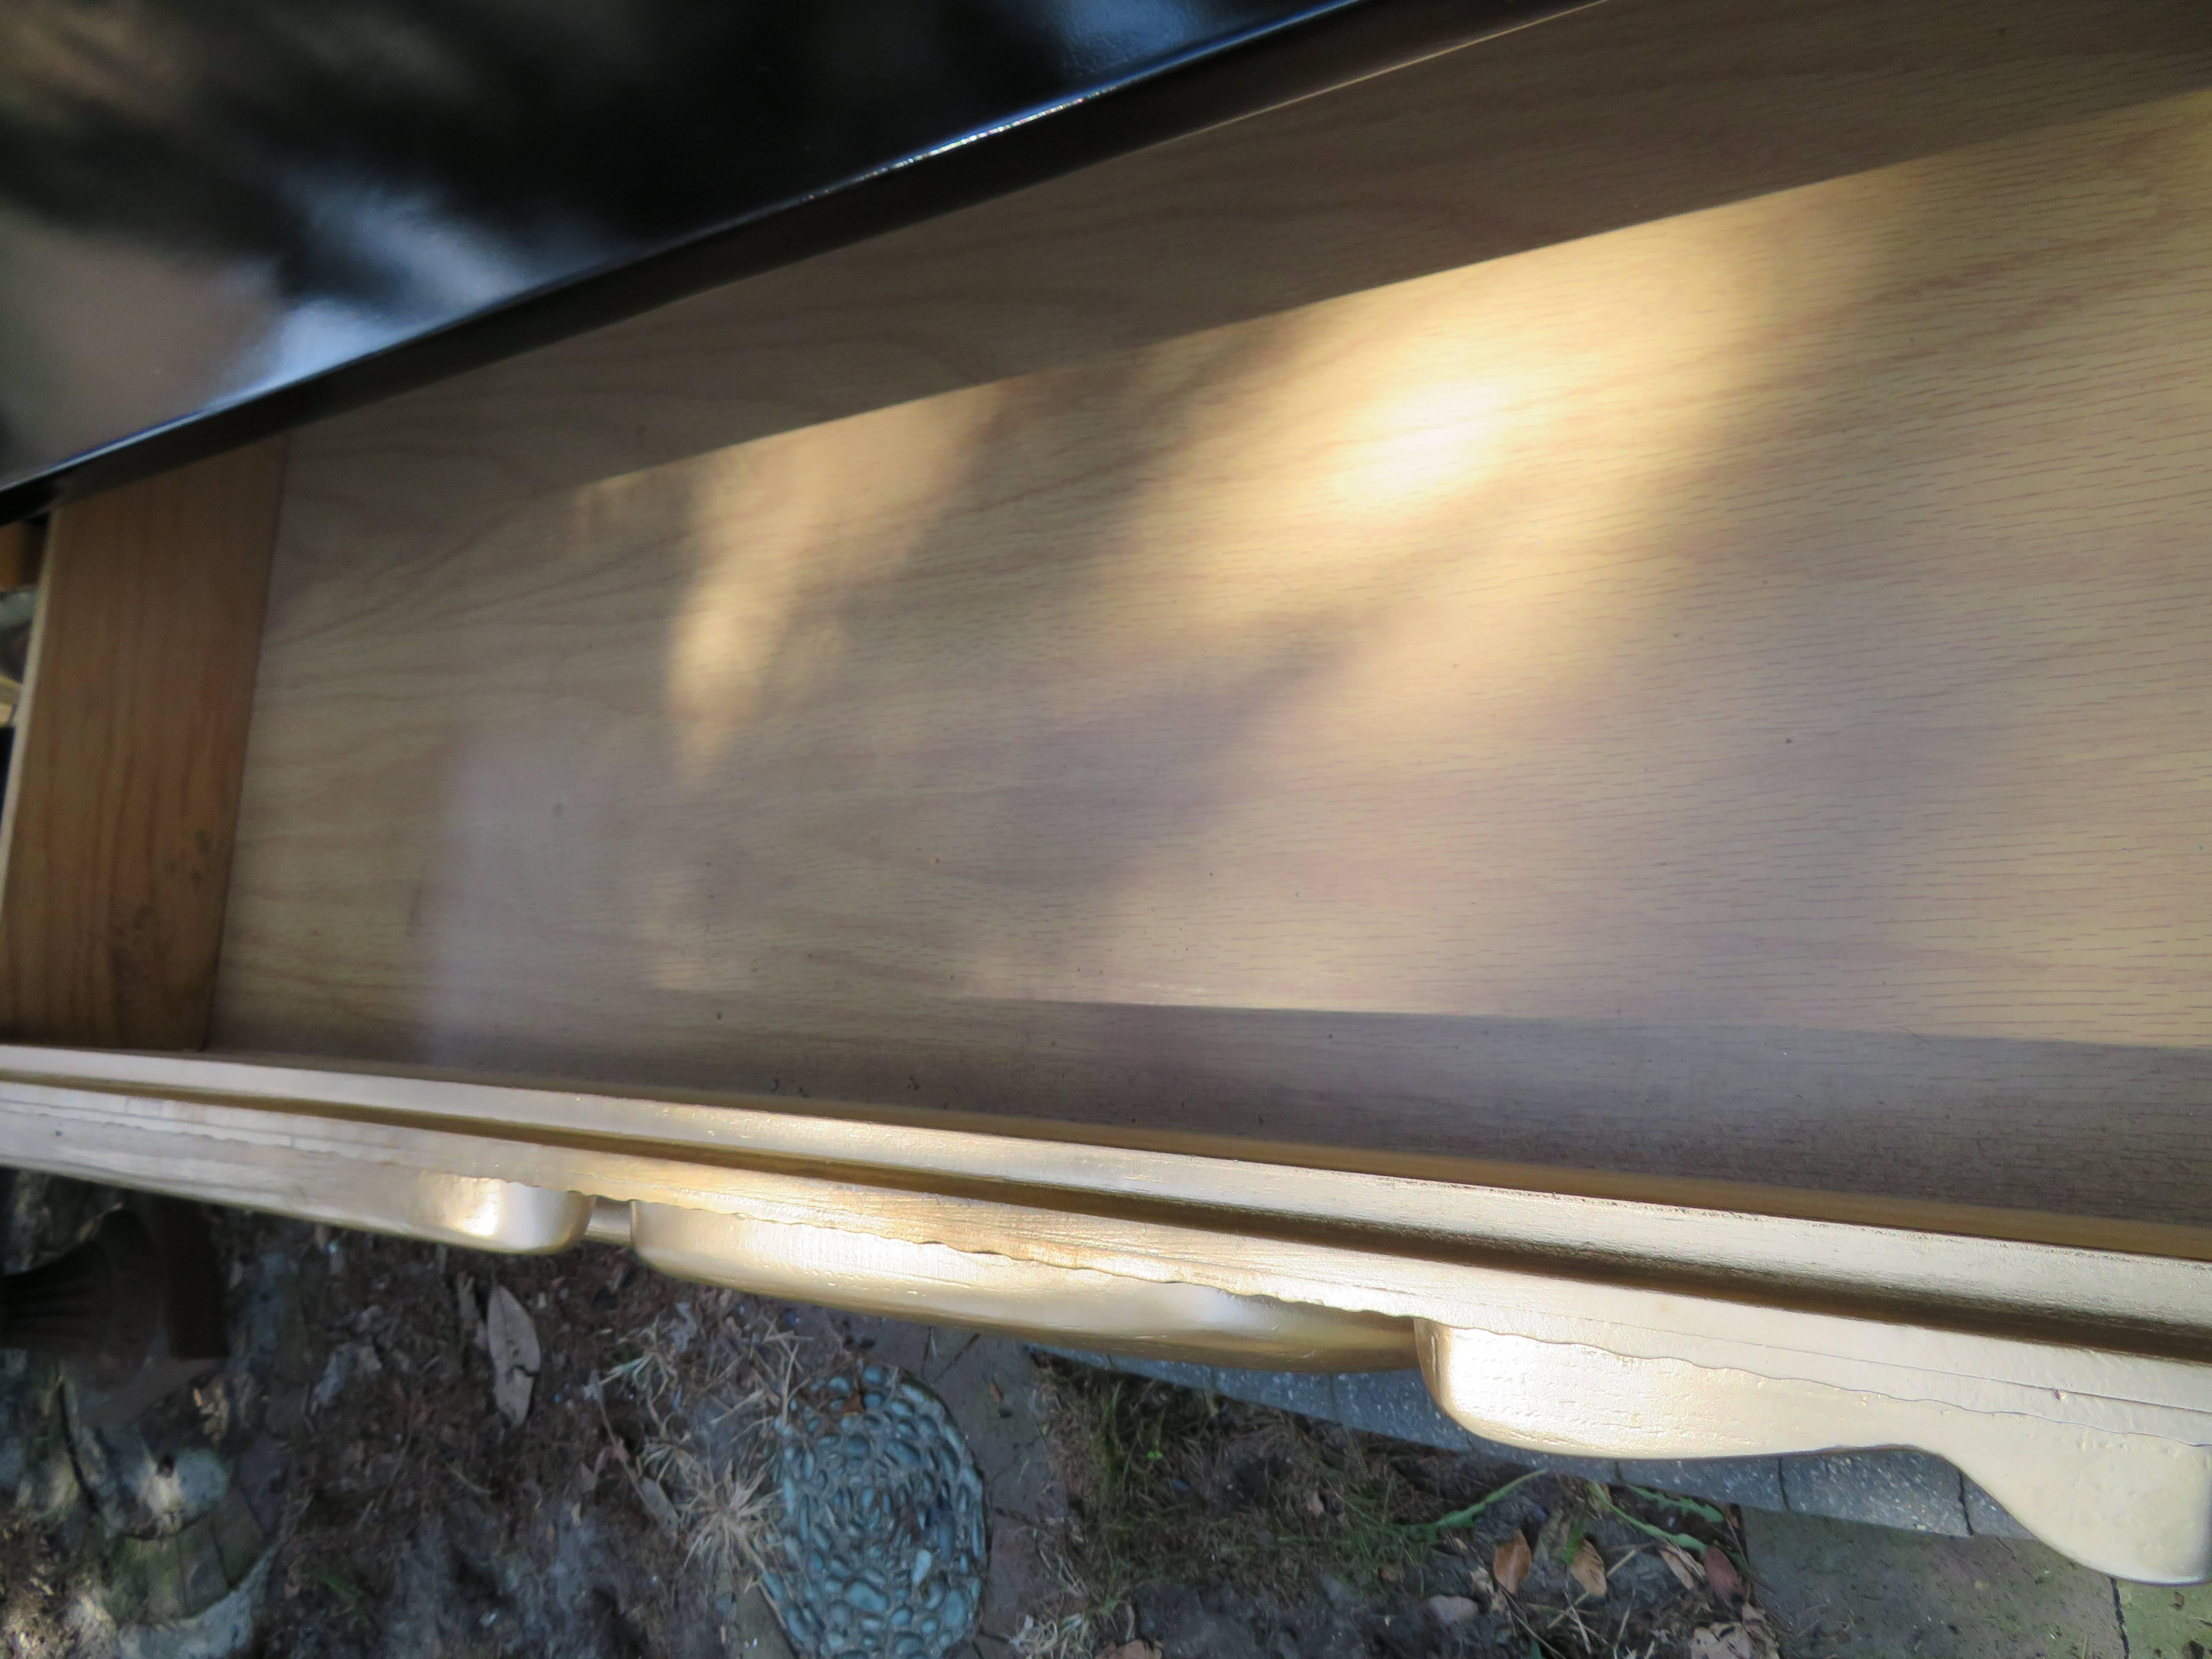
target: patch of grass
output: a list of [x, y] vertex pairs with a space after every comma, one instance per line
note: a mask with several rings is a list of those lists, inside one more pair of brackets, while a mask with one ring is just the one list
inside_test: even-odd
[[301, 1577], [326, 1594], [324, 1608], [335, 1626], [356, 1632], [374, 1627], [374, 1598], [350, 1574], [331, 1567], [309, 1565], [302, 1567]]
[[1194, 1575], [1291, 1602], [1316, 1594], [1324, 1574], [1358, 1583], [1403, 1575], [1419, 1566], [1434, 1547], [1425, 1499], [1364, 1436], [1331, 1425], [1131, 1376], [1045, 1361], [1056, 1441], [1061, 1446], [1072, 1507], [1068, 1540], [1075, 1567], [1100, 1613], [1112, 1611], [1144, 1583], [1187, 1580]]

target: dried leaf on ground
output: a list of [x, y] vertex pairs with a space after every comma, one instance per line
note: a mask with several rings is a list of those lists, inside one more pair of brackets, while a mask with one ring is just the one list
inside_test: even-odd
[[1755, 1659], [1753, 1641], [1742, 1626], [1735, 1625], [1699, 1626], [1692, 1634], [1690, 1652], [1691, 1659]]
[[1604, 1599], [1607, 1589], [1607, 1574], [1602, 1557], [1594, 1544], [1586, 1538], [1580, 1542], [1568, 1567], [1570, 1576], [1586, 1594], [1595, 1599]]
[[1681, 1549], [1671, 1544], [1662, 1544], [1657, 1551], [1660, 1558], [1680, 1584], [1686, 1589], [1696, 1590], [1704, 1583], [1704, 1574], [1692, 1558]]
[[501, 1413], [512, 1425], [520, 1427], [527, 1417], [534, 1381], [542, 1362], [536, 1328], [526, 1310], [504, 1285], [495, 1285], [488, 1300], [485, 1327], [493, 1370], [494, 1401]]
[[1758, 1659], [1778, 1659], [1779, 1647], [1775, 1633], [1764, 1612], [1755, 1605], [1747, 1601], [1740, 1610], [1744, 1628], [1751, 1641]]
[[1716, 1545], [1704, 1552], [1704, 1568], [1707, 1582], [1713, 1593], [1725, 1601], [1733, 1601], [1741, 1599], [1745, 1593], [1743, 1581], [1733, 1561], [1723, 1549]]
[[1466, 1597], [1438, 1595], [1428, 1598], [1428, 1606], [1441, 1624], [1449, 1626], [1465, 1623], [1475, 1618], [1480, 1610], [1474, 1601]]
[[1322, 1499], [1318, 1492], [1309, 1492], [1303, 1500], [1302, 1506], [1305, 1514], [1316, 1519], [1325, 1514], [1325, 1506]]
[[1499, 1588], [1509, 1595], [1517, 1594], [1533, 1566], [1533, 1552], [1524, 1535], [1516, 1531], [1498, 1546], [1493, 1556], [1492, 1576]]

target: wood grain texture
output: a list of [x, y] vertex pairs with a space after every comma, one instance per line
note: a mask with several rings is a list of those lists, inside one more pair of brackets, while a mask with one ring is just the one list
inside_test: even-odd
[[199, 1047], [206, 1038], [283, 471], [283, 445], [271, 442], [228, 454], [59, 510], [51, 523], [27, 685], [0, 831], [0, 1031], [26, 1041], [159, 1048]]
[[[1491, 154], [1479, 54], [1348, 93], [1363, 115], [1291, 110], [1285, 149], [1238, 129], [1248, 193], [1334, 120], [1338, 160], [1304, 228], [1328, 299], [1070, 363], [1092, 346], [1206, 319], [1197, 291], [1239, 230], [1154, 195], [1152, 231], [1209, 251], [1154, 282], [1155, 239], [1030, 315], [954, 284], [946, 246], [933, 308], [880, 310], [885, 269], [833, 265], [719, 301], [319, 428], [296, 441], [217, 1018], [225, 1045], [924, 1105], [2203, 1225], [2212, 1219], [2201, 1125], [2212, 1103], [2212, 895], [2203, 825], [2212, 704], [2212, 574], [2202, 556], [2212, 344], [2199, 294], [2212, 245], [2212, 97], [2128, 100], [2206, 79], [2189, 52], [2021, 53], [1948, 5], [1911, 14], [1954, 43], [1948, 72], [1842, 52], [1808, 9], [1737, 5], [1701, 60], [1604, 58], [1576, 131], [1622, 123], [1576, 162], [1616, 195], [1559, 206], [1563, 175], [1532, 148]], [[1697, 92], [1712, 111], [1696, 211], [1639, 223], [1623, 131]], [[1525, 249], [1374, 288], [1363, 276], [1482, 241], [1432, 228], [1518, 191]], [[1994, 141], [1736, 201], [1760, 180], [1945, 140], [1946, 85]], [[1743, 109], [1811, 107], [1779, 161], [1729, 152]], [[1443, 208], [1355, 189], [1393, 176], [1413, 131]], [[1649, 12], [1609, 6], [1499, 43], [1542, 58], [1550, 31]], [[1749, 39], [1767, 42], [1775, 76], [1712, 77]], [[2057, 10], [2029, 11], [2030, 40], [2066, 38]], [[1118, 281], [1133, 297], [1105, 324], [1091, 304]], [[2112, 112], [2039, 127], [2071, 99]]]
[[0, 526], [0, 591], [26, 586], [36, 581], [41, 534], [39, 526], [28, 522]]

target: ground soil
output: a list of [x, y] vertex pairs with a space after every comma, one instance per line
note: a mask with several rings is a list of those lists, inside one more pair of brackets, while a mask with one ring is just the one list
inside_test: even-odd
[[[786, 1389], [855, 1364], [875, 1343], [831, 1319], [665, 1279], [619, 1249], [588, 1245], [555, 1258], [501, 1257], [232, 1212], [210, 1213], [217, 1247], [240, 1302], [276, 1283], [253, 1376], [197, 1404], [225, 1415], [222, 1443], [279, 1453], [266, 1485], [270, 1566], [252, 1645], [258, 1659], [691, 1659], [771, 1648], [778, 1638], [740, 1604], [743, 1574], [707, 1571], [696, 1550], [697, 1499], [652, 1455], [674, 1435], [702, 1445], [750, 1357], [775, 1352], [796, 1367], [760, 1386]], [[1307, 1659], [1510, 1653], [1518, 1659], [1682, 1659], [1700, 1628], [1726, 1639], [1747, 1615], [1737, 1598], [1679, 1580], [1655, 1534], [1742, 1559], [1739, 1516], [1559, 1475], [1522, 1480], [1516, 1467], [1367, 1436], [1290, 1414], [1040, 1356], [1029, 1401], [1012, 1401], [1032, 1363], [1008, 1344], [1010, 1371], [970, 1437], [1017, 1415], [1040, 1425], [1058, 1478], [1034, 1589], [981, 1645], [985, 1659]], [[80, 1614], [101, 1565], [49, 1520], [21, 1511], [0, 1517], [0, 1618], [15, 1652], [89, 1656]], [[495, 1285], [517, 1298], [535, 1331], [541, 1358], [526, 1415], [518, 1425], [499, 1413], [480, 1316]], [[42, 1196], [58, 1239], [90, 1224], [97, 1188]], [[1511, 1594], [1495, 1577], [1499, 1549], [1516, 1539], [1528, 1549], [1529, 1571]], [[1586, 1540], [1607, 1572], [1602, 1595], [1575, 1582], [1566, 1565]], [[715, 1347], [718, 1333], [743, 1327], [750, 1346]]]
[[[1316, 1659], [1338, 1655], [1447, 1656], [1504, 1650], [1525, 1659], [1659, 1659], [1687, 1654], [1700, 1627], [1727, 1641], [1747, 1616], [1740, 1598], [1686, 1585], [1662, 1558], [1659, 1532], [1675, 1534], [1686, 1565], [1711, 1551], [1744, 1559], [1739, 1516], [1567, 1475], [1536, 1475], [1493, 1460], [1414, 1446], [1170, 1385], [1048, 1359], [1042, 1374], [1053, 1403], [1046, 1414], [1068, 1480], [1068, 1561], [1091, 1605], [1091, 1642], [1156, 1646], [1165, 1659]], [[1510, 1595], [1494, 1574], [1499, 1550], [1515, 1539], [1528, 1546], [1528, 1574]], [[1567, 1565], [1586, 1540], [1606, 1571], [1601, 1595], [1574, 1581]], [[1766, 1646], [1754, 1610], [1749, 1650]]]

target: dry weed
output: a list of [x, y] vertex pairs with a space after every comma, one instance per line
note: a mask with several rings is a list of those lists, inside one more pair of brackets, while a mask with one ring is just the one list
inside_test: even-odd
[[764, 1565], [779, 1516], [772, 1473], [778, 1427], [787, 1417], [799, 1378], [798, 1340], [778, 1321], [776, 1309], [728, 1291], [707, 1291], [667, 1311], [630, 1339], [631, 1355], [594, 1379], [597, 1389], [621, 1389], [646, 1424], [633, 1468], [617, 1439], [616, 1452], [647, 1507], [686, 1544], [686, 1558], [717, 1595], [736, 1595], [749, 1588]]
[[1036, 1560], [1040, 1573], [1051, 1587], [1052, 1595], [1036, 1613], [1027, 1613], [1010, 1644], [1019, 1659], [1092, 1659], [1101, 1644], [1090, 1613], [1091, 1596], [1083, 1578], [1065, 1551], [1050, 1536], [1038, 1537]]

